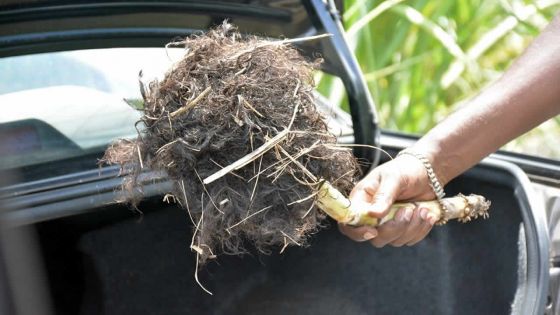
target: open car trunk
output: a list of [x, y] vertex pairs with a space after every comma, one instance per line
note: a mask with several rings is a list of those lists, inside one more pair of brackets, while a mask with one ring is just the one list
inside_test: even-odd
[[[206, 294], [195, 280], [195, 254], [189, 249], [193, 227], [184, 209], [161, 201], [161, 194], [171, 185], [163, 177], [144, 187], [147, 199], [139, 205], [139, 212], [114, 202], [121, 181], [115, 168], [94, 169], [99, 151], [86, 156], [72, 157], [43, 169], [29, 167], [19, 169], [21, 178], [11, 186], [0, 188], [0, 202], [6, 209], [0, 218], [0, 312], [24, 314], [69, 314], [507, 314], [542, 314], [547, 303], [549, 275], [548, 239], [544, 207], [534, 195], [528, 178], [520, 168], [497, 157], [490, 158], [446, 186], [447, 194], [472, 193], [483, 195], [492, 201], [489, 220], [477, 220], [465, 225], [454, 222], [435, 228], [425, 240], [413, 247], [375, 249], [368, 244], [355, 243], [341, 235], [332, 221], [313, 237], [308, 248], [289, 247], [281, 255], [278, 247], [269, 256], [251, 252], [242, 257], [222, 256], [199, 269], [199, 281], [214, 294]], [[286, 1], [265, 0], [249, 1], [236, 0], [232, 3], [213, 1], [171, 1], [163, 3], [151, 1], [99, 3], [88, 1], [51, 6], [15, 8], [0, 13], [0, 57], [59, 50], [131, 46], [161, 46], [175, 36], [189, 34], [231, 17], [242, 31], [267, 32], [274, 36], [295, 37], [304, 34], [329, 33], [333, 36], [310, 47], [300, 47], [305, 54], [320, 51], [325, 59], [324, 70], [341, 78], [347, 90], [353, 131], [346, 142], [381, 146], [393, 154], [410, 143], [410, 139], [396, 135], [380, 135], [373, 105], [357, 64], [343, 38], [337, 12], [322, 0]], [[375, 164], [380, 160], [376, 151], [357, 148], [354, 154]], [[50, 21], [20, 28], [13, 27], [35, 19]], [[28, 233], [33, 237], [22, 243], [19, 235]], [[4, 303], [4, 295], [11, 297], [14, 302]], [[42, 303], [37, 297], [43, 292]]]
[[[35, 224], [56, 313], [69, 314], [294, 314], [510, 314], [517, 288], [524, 290], [536, 283], [527, 283], [526, 274], [537, 272], [521, 265], [521, 280], [518, 275], [519, 263], [524, 264], [525, 249], [519, 250], [518, 239], [524, 216], [530, 218], [518, 179], [499, 164], [491, 166], [481, 166], [452, 182], [447, 188], [449, 193], [474, 192], [487, 196], [492, 202], [490, 220], [477, 220], [466, 225], [454, 222], [434, 229], [426, 239], [414, 247], [376, 249], [367, 244], [354, 243], [340, 234], [333, 222], [315, 236], [308, 248], [289, 247], [282, 255], [279, 247], [269, 256], [253, 253], [240, 257], [222, 256], [200, 269], [199, 279], [214, 295], [207, 294], [195, 283], [195, 255], [189, 249], [192, 226], [184, 209], [161, 202], [159, 197], [140, 204], [141, 215], [124, 206], [107, 206], [85, 214]], [[525, 298], [537, 292], [523, 292]], [[538, 255], [532, 259], [533, 264], [538, 261]], [[526, 243], [522, 238], [520, 246], [525, 247]], [[526, 304], [521, 298], [517, 303]]]

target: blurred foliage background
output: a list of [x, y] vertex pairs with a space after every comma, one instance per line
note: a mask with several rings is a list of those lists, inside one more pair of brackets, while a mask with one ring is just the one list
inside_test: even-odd
[[[379, 113], [381, 128], [415, 134], [422, 134], [477, 93], [483, 87], [499, 77], [532, 40], [560, 10], [560, 0], [525, 1], [521, 0], [457, 0], [451, 1], [417, 0], [346, 0], [343, 12], [343, 20], [349, 44], [358, 59]], [[556, 117], [523, 136], [506, 145], [505, 149], [544, 156], [560, 158], [560, 118]], [[347, 105], [343, 86], [339, 79], [322, 73], [317, 73], [318, 90], [333, 102], [347, 109]]]

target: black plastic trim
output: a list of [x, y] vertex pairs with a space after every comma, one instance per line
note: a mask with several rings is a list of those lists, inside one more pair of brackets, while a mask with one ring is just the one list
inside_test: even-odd
[[[319, 33], [329, 33], [333, 35], [327, 39], [322, 41], [324, 54], [329, 57], [328, 60], [333, 66], [337, 68], [337, 74], [343, 82], [347, 93], [354, 132], [355, 143], [380, 147], [380, 131], [378, 128], [378, 120], [375, 106], [363, 77], [359, 66], [343, 35], [343, 29], [336, 8], [330, 7], [322, 0], [310, 0], [304, 2], [308, 10], [314, 13], [309, 16], [314, 20], [314, 24], [318, 29]], [[355, 156], [370, 162], [372, 166], [378, 165], [380, 155], [379, 151], [361, 147], [353, 148]]]
[[47, 46], [49, 52], [79, 49], [122, 47], [162, 47], [174, 38], [187, 36], [199, 30], [183, 28], [99, 28], [94, 30], [76, 30], [56, 31], [41, 33], [34, 33], [0, 37], [0, 57], [7, 56], [21, 55], [45, 51]]
[[33, 5], [25, 7], [15, 7], [11, 9], [4, 7], [0, 14], [0, 24], [61, 18], [91, 16], [102, 16], [107, 15], [164, 12], [191, 12], [214, 15], [214, 14], [238, 16], [247, 16], [267, 20], [272, 19], [287, 22], [291, 22], [291, 16], [289, 12], [285, 10], [268, 8], [263, 6], [247, 5], [226, 2], [208, 1], [177, 2], [173, 1], [129, 1], [125, 2], [119, 1], [106, 2], [86, 3], [70, 3], [55, 5]]
[[[119, 184], [114, 189], [110, 189], [106, 192], [86, 195], [82, 197], [59, 201], [54, 203], [47, 203], [32, 207], [23, 209], [8, 211], [2, 214], [1, 220], [8, 226], [14, 227], [28, 225], [60, 218], [95, 212], [100, 208], [105, 206], [114, 205], [121, 195], [121, 193], [118, 189], [122, 180], [118, 180]], [[163, 181], [157, 183], [144, 185], [142, 189], [142, 197], [157, 196], [171, 190], [173, 185], [171, 181]]]
[[120, 167], [116, 166], [106, 166], [98, 169], [81, 172], [30, 182], [26, 182], [0, 188], [0, 199], [5, 199], [45, 191], [47, 191], [59, 188], [82, 184], [105, 179], [117, 177], [120, 171]]
[[[85, 196], [93, 196], [107, 192], [116, 191], [120, 189], [123, 177], [119, 177], [120, 170], [109, 167], [103, 173], [99, 172], [97, 178], [93, 172], [85, 172], [77, 174], [73, 176], [64, 176], [43, 181], [36, 182], [26, 189], [19, 191], [14, 189], [13, 186], [8, 188], [13, 192], [0, 197], [4, 209], [10, 211], [27, 208], [74, 199]], [[138, 180], [142, 185], [155, 184], [169, 180], [163, 172], [146, 172], [139, 175]]]

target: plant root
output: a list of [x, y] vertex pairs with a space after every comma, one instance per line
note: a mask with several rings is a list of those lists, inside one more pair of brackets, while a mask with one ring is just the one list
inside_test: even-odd
[[194, 35], [168, 45], [185, 47], [185, 55], [166, 74], [162, 80], [140, 85], [144, 99], [143, 115], [138, 125], [139, 135], [135, 140], [118, 140], [107, 150], [102, 163], [121, 164], [125, 178], [123, 182], [124, 201], [136, 205], [142, 198], [139, 174], [146, 169], [165, 172], [174, 185], [165, 200], [175, 202], [186, 210], [193, 229], [191, 249], [196, 252], [200, 265], [219, 254], [242, 254], [250, 251], [249, 244], [260, 252], [267, 254], [277, 247], [305, 246], [309, 236], [323, 226], [326, 216], [316, 205], [317, 179], [332, 181], [340, 191], [348, 194], [360, 175], [359, 166], [350, 149], [337, 147], [336, 137], [328, 132], [325, 120], [315, 106], [313, 72], [322, 60], [306, 60], [291, 44], [295, 42], [325, 38], [328, 34], [296, 39], [272, 40], [239, 34], [232, 25], [225, 23], [205, 34]]

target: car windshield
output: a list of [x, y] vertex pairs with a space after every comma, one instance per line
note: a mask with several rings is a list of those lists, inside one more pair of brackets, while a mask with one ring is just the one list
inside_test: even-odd
[[138, 110], [142, 105], [139, 83], [139, 71], [143, 73], [143, 81], [149, 81], [162, 76], [172, 63], [182, 55], [182, 49], [146, 48], [110, 48], [59, 52], [0, 58], [0, 104], [2, 111], [0, 118], [0, 169], [15, 168], [102, 151], [107, 144], [117, 138], [136, 136], [135, 124], [141, 115]]

